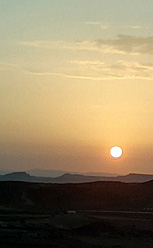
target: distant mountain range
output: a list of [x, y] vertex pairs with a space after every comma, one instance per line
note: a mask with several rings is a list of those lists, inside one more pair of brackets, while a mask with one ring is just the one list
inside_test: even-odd
[[87, 182], [106, 181], [114, 181], [118, 182], [135, 183], [139, 183], [146, 182], [152, 180], [153, 180], [153, 175], [145, 174], [137, 174], [131, 173], [127, 175], [123, 176], [98, 176], [90, 176], [77, 174], [73, 174], [67, 173], [63, 175], [56, 177], [47, 177], [33, 176], [29, 174], [26, 172], [12, 172], [14, 173], [9, 173], [4, 175], [0, 175], [0, 181], [22, 181], [27, 182], [46, 183], [83, 183]]
[[[101, 172], [89, 172], [85, 173], [75, 172], [60, 170], [52, 170], [38, 169], [35, 169], [31, 170], [25, 171], [32, 176], [47, 177], [58, 177], [63, 175], [67, 173], [74, 174], [89, 176], [105, 176], [109, 177], [116, 176], [118, 175], [116, 174]], [[4, 174], [7, 174], [11, 172], [7, 172], [5, 173], [3, 171], [3, 175]], [[0, 173], [1, 175], [1, 171]]]

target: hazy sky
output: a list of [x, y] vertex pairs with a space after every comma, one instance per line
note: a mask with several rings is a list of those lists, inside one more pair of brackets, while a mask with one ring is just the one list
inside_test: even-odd
[[[153, 173], [153, 29], [153, 0], [38, 0], [0, 0], [0, 28], [1, 32], [0, 39], [1, 50], [0, 55], [0, 111], [1, 115], [0, 128], [0, 170], [21, 170], [37, 168], [48, 169], [59, 169], [84, 172], [93, 171], [120, 173], [125, 174], [129, 172]], [[110, 148], [115, 145], [121, 146], [123, 150], [123, 158], [114, 161], [109, 155]]]

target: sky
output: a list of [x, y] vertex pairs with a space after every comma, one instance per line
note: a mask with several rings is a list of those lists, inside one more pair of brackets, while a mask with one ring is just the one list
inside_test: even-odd
[[[153, 173], [153, 29], [153, 0], [147, 0], [52, 0], [0, 0], [0, 81], [0, 170], [24, 171], [36, 168], [72, 171], [77, 172], [103, 172], [119, 174], [136, 173]], [[119, 159], [111, 159], [110, 154], [110, 148], [116, 145], [123, 148], [123, 156]]]

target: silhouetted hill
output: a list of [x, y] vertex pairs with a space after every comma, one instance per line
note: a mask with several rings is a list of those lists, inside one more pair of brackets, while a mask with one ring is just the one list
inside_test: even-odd
[[137, 174], [131, 173], [127, 175], [123, 176], [110, 177], [102, 176], [89, 176], [74, 174], [66, 173], [68, 174], [62, 175], [62, 176], [55, 179], [56, 182], [63, 183], [81, 183], [86, 182], [103, 181], [112, 181], [129, 182], [145, 182], [151, 180], [153, 180], [153, 175], [141, 174]]
[[45, 183], [46, 181], [46, 183], [50, 182], [54, 182], [54, 178], [48, 177], [49, 178], [45, 177], [41, 177], [31, 176], [27, 173], [25, 172], [12, 172], [14, 173], [10, 173], [5, 175], [1, 175], [0, 177], [0, 181], [16, 181], [31, 182], [39, 182], [37, 183], [41, 182]]
[[110, 177], [103, 177], [87, 176], [82, 175], [74, 174], [67, 173], [59, 177], [55, 178], [55, 181], [59, 183], [79, 183], [88, 182], [101, 181], [112, 180], [112, 178]]
[[125, 176], [118, 176], [116, 177], [117, 181], [126, 182], [143, 182], [151, 180], [153, 180], [153, 175], [145, 174], [141, 174], [131, 173]]
[[133, 182], [145, 182], [151, 180], [153, 180], [153, 175], [137, 174], [132, 174], [132, 173], [125, 176], [108, 177], [104, 176], [88, 176], [76, 174], [73, 174], [67, 173], [61, 176], [55, 178], [51, 177], [40, 177], [32, 176], [25, 172], [14, 172], [4, 175], [0, 175], [0, 181], [20, 181], [29, 182], [48, 183], [82, 183], [86, 182], [105, 181], [113, 181], [128, 182], [126, 183]]
[[48, 170], [38, 169], [35, 169], [31, 170], [25, 171], [32, 176], [43, 177], [58, 177], [63, 175], [69, 172], [65, 171], [59, 170]]
[[4, 177], [0, 177], [5, 181], [6, 179], [7, 181], [10, 180], [11, 182], [11, 180], [15, 181], [19, 181], [30, 180], [31, 176], [30, 178], [30, 175], [25, 172], [12, 172], [14, 173], [11, 173], [7, 174], [2, 176]]
[[[89, 176], [108, 177], [112, 177], [117, 176], [117, 174], [113, 174], [104, 172], [89, 172], [85, 173], [77, 172], [72, 171], [74, 172], [69, 171], [57, 170], [49, 169], [51, 170], [39, 169], [33, 169], [31, 170], [25, 171], [32, 176], [43, 177], [58, 177], [68, 173], [72, 174], [76, 174], [80, 175]], [[0, 174], [7, 174], [11, 172], [8, 172], [0, 171]]]
[[36, 183], [14, 182], [0, 182], [0, 205], [1, 209], [5, 207], [14, 208], [20, 210], [28, 209], [34, 211], [38, 210], [47, 211], [54, 211], [79, 210], [126, 210], [135, 211], [139, 210], [142, 211], [145, 209], [153, 209], [153, 181], [145, 183], [135, 183], [107, 182], [97, 182], [78, 184], [40, 184]]

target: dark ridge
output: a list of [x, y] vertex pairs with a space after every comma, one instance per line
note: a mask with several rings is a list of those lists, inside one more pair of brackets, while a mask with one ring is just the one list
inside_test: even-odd
[[2, 208], [11, 208], [16, 209], [19, 211], [23, 211], [28, 209], [32, 211], [42, 210], [45, 211], [66, 211], [70, 209], [73, 210], [102, 210], [119, 211], [124, 210], [129, 211], [143, 211], [147, 209], [153, 209], [153, 181], [145, 183], [133, 183], [111, 182], [102, 182], [63, 184], [57, 184], [35, 183], [13, 182], [7, 181], [9, 182], [0, 182], [0, 204]]
[[105, 181], [119, 181], [128, 183], [132, 183], [139, 182], [139, 183], [148, 181], [153, 180], [153, 175], [141, 174], [130, 173], [130, 174], [123, 176], [110, 177], [102, 176], [88, 176], [84, 175], [74, 174], [67, 173], [61, 176], [55, 178], [51, 177], [42, 177], [32, 176], [25, 172], [15, 172], [7, 174], [3, 175], [0, 175], [0, 181], [19, 181], [45, 183], [82, 183], [86, 182]]

